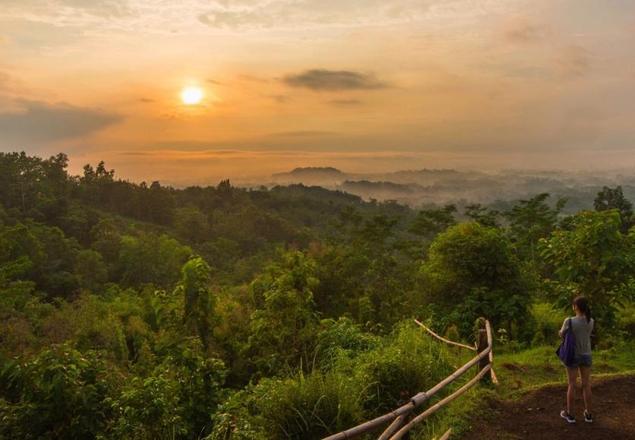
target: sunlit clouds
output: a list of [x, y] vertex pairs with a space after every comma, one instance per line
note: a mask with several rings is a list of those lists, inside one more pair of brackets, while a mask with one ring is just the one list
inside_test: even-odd
[[22, 149], [41, 154], [68, 152], [75, 171], [86, 161], [105, 160], [133, 180], [155, 174], [174, 182], [267, 174], [298, 166], [333, 165], [371, 170], [443, 166], [500, 168], [520, 166], [578, 168], [635, 166], [635, 130], [631, 122], [635, 116], [633, 3], [625, 1], [469, 0], [356, 0], [336, 2], [312, 0], [162, 1], [138, 0], [5, 0], [0, 11], [0, 150]]

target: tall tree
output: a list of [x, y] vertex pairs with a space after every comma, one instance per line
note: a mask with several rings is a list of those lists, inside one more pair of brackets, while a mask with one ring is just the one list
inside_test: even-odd
[[589, 298], [596, 315], [601, 319], [604, 327], [612, 325], [614, 321], [615, 307], [628, 297], [629, 293], [626, 287], [634, 278], [635, 262], [635, 234], [627, 235], [622, 234], [620, 212], [616, 210], [597, 212], [590, 211], [577, 214], [573, 217], [568, 229], [554, 231], [550, 237], [540, 242], [540, 254], [551, 269], [555, 279], [555, 294], [562, 306], [569, 307], [573, 295], [584, 294]]
[[186, 327], [196, 331], [205, 351], [209, 349], [214, 307], [214, 298], [210, 290], [211, 274], [210, 268], [204, 260], [200, 257], [196, 257], [191, 259], [183, 265], [181, 280], [177, 288], [178, 293], [183, 295], [184, 301], [184, 313], [183, 320]]
[[605, 186], [597, 195], [594, 201], [594, 207], [596, 211], [605, 211], [613, 209], [617, 209], [620, 214], [622, 224], [621, 231], [626, 233], [634, 223], [633, 214], [633, 207], [631, 202], [624, 197], [623, 191], [621, 186], [617, 186], [613, 188]]
[[269, 374], [279, 372], [281, 368], [290, 367], [294, 369], [299, 365], [309, 366], [314, 346], [318, 320], [313, 300], [313, 293], [318, 283], [314, 261], [301, 252], [293, 251], [282, 254], [281, 261], [268, 267], [265, 272], [252, 283], [251, 288], [256, 309], [251, 318], [251, 328], [250, 345], [254, 355], [255, 364], [259, 371]]
[[511, 243], [500, 230], [483, 226], [475, 222], [458, 224], [437, 236], [431, 245], [428, 256], [422, 268], [424, 294], [430, 307], [435, 311], [438, 319], [446, 324], [456, 324], [464, 336], [469, 334], [476, 319], [481, 316], [488, 318], [495, 327], [502, 327], [511, 332], [518, 326], [522, 327], [526, 324], [527, 310], [530, 300], [530, 287], [512, 250]]
[[481, 206], [481, 204], [471, 204], [466, 206], [464, 214], [470, 219], [479, 223], [484, 226], [493, 227], [498, 227], [498, 219], [500, 212], [496, 210]]
[[420, 210], [417, 215], [410, 228], [410, 232], [427, 238], [431, 238], [456, 223], [454, 216], [457, 210], [455, 205], [450, 204], [445, 206], [442, 208], [432, 208]]
[[553, 209], [546, 201], [551, 196], [547, 193], [543, 193], [527, 200], [521, 200], [510, 210], [504, 213], [505, 216], [509, 222], [510, 236], [521, 256], [526, 256], [533, 263], [537, 262], [536, 247], [539, 239], [547, 237], [556, 226], [559, 214], [566, 204], [566, 199], [558, 199]]

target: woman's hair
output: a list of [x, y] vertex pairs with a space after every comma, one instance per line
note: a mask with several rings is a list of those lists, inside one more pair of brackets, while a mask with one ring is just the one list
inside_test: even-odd
[[591, 318], [591, 311], [587, 298], [583, 296], [578, 296], [573, 300], [573, 304], [586, 316], [587, 322], [590, 322]]

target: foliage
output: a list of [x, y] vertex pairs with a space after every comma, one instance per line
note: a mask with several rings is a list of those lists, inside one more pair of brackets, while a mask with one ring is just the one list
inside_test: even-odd
[[137, 286], [147, 283], [152, 283], [157, 286], [165, 288], [173, 285], [177, 281], [180, 268], [192, 254], [192, 250], [188, 247], [182, 245], [176, 240], [166, 235], [158, 235], [147, 233], [136, 237], [126, 235], [122, 236], [118, 260], [117, 271], [122, 284], [126, 286]]
[[621, 186], [617, 186], [614, 188], [604, 186], [600, 192], [597, 195], [594, 201], [594, 207], [596, 211], [604, 211], [616, 209], [619, 211], [622, 225], [621, 232], [627, 232], [634, 223], [633, 214], [633, 207], [631, 202], [624, 197], [623, 191]]
[[181, 282], [177, 288], [176, 293], [184, 297], [184, 312], [183, 321], [188, 328], [195, 328], [203, 346], [207, 352], [210, 342], [209, 340], [211, 331], [214, 305], [214, 299], [209, 289], [210, 279], [210, 269], [206, 262], [199, 256], [188, 261], [181, 270], [182, 274]]
[[410, 229], [411, 232], [415, 234], [429, 237], [433, 237], [446, 229], [456, 223], [454, 216], [457, 210], [454, 205], [447, 205], [439, 209], [426, 209], [419, 211]]
[[319, 369], [324, 371], [332, 369], [340, 362], [344, 359], [351, 359], [362, 353], [377, 347], [380, 342], [380, 338], [369, 333], [364, 332], [361, 327], [348, 318], [341, 317], [337, 320], [329, 319], [322, 320], [320, 324], [320, 330], [317, 335], [316, 352], [315, 358]]
[[319, 282], [315, 276], [315, 263], [300, 252], [290, 252], [283, 254], [280, 263], [270, 265], [263, 274], [252, 283], [251, 288], [255, 309], [251, 317], [249, 342], [257, 370], [270, 374], [279, 372], [281, 368], [294, 367], [308, 364], [312, 354], [318, 321], [313, 302], [313, 291]]
[[470, 204], [465, 207], [464, 215], [470, 219], [484, 226], [491, 227], [498, 227], [499, 223], [498, 219], [500, 212], [496, 210], [481, 206], [480, 204]]
[[351, 379], [341, 375], [316, 373], [308, 375], [300, 375], [285, 379], [264, 379], [256, 386], [245, 392], [236, 393], [221, 409], [216, 417], [216, 425], [213, 433], [207, 440], [234, 439], [265, 439], [269, 438], [292, 439], [318, 439], [347, 428], [361, 420], [362, 415], [358, 400], [351, 386]]
[[620, 213], [616, 210], [596, 212], [582, 212], [573, 217], [569, 230], [557, 230], [547, 239], [542, 240], [540, 248], [541, 256], [551, 267], [554, 277], [552, 281], [553, 294], [561, 306], [568, 307], [574, 295], [583, 294], [589, 298], [595, 313], [605, 327], [609, 327], [614, 323], [615, 307], [623, 302], [630, 295], [623, 287], [632, 280], [635, 266], [634, 241], [635, 235], [624, 236], [620, 231], [621, 225]]
[[462, 223], [451, 228], [437, 237], [432, 244], [427, 258], [422, 267], [422, 283], [424, 287], [424, 294], [437, 319], [442, 323], [455, 323], [463, 336], [470, 335], [474, 321], [481, 316], [489, 317], [494, 328], [505, 327], [511, 333], [516, 326], [522, 328], [527, 325], [527, 312], [531, 297], [528, 283], [512, 250], [510, 242], [498, 229], [483, 226], [477, 223]]
[[[220, 409], [215, 417], [216, 423], [213, 433], [208, 440], [261, 438], [318, 439], [347, 428], [359, 422], [394, 408], [418, 392], [429, 388], [451, 371], [444, 348], [409, 323], [403, 323], [381, 346], [374, 341], [357, 348], [357, 355], [347, 350], [333, 355], [338, 357], [326, 371], [317, 370], [307, 374], [301, 373], [287, 378], [263, 379], [259, 383], [233, 395]], [[349, 327], [346, 333], [352, 331], [346, 322], [331, 324], [339, 328]]]
[[536, 251], [536, 247], [539, 240], [549, 235], [556, 226], [559, 213], [561, 212], [566, 203], [566, 199], [558, 199], [555, 204], [554, 208], [550, 207], [546, 200], [551, 196], [547, 193], [542, 193], [528, 200], [521, 200], [510, 210], [504, 213], [505, 216], [509, 222], [509, 234], [518, 249], [522, 255], [527, 256], [530, 262], [535, 263], [537, 259]]
[[[516, 202], [483, 206], [460, 201], [463, 217], [453, 205], [410, 208], [395, 202], [365, 201], [348, 193], [298, 185], [239, 189], [226, 180], [214, 186], [177, 189], [154, 182], [133, 183], [121, 179], [102, 162], [84, 167], [81, 176], [68, 175], [65, 154], [44, 159], [20, 153], [0, 153], [0, 438], [199, 439], [320, 438], [387, 411], [446, 376], [464, 357], [438, 344], [410, 322], [413, 315], [425, 320], [451, 339], [471, 339], [474, 320], [481, 315], [490, 318], [497, 336], [498, 374], [506, 389], [527, 386], [536, 378], [554, 380], [560, 372], [552, 348], [521, 349], [528, 343], [551, 344], [562, 318], [559, 307], [580, 291], [588, 295], [601, 328], [616, 322], [616, 336], [632, 334], [635, 291], [632, 210], [620, 187], [602, 189], [595, 202], [597, 211], [560, 218], [564, 201], [550, 202], [548, 193]], [[612, 351], [599, 351], [594, 359], [599, 371], [632, 365], [632, 346], [614, 337]], [[436, 418], [417, 435], [437, 435], [439, 426], [465, 426], [463, 416], [471, 406], [467, 399]], [[591, 201], [575, 200], [576, 207]]]
[[4, 438], [45, 439], [71, 438], [76, 439], [92, 439], [104, 430], [111, 413], [110, 408], [104, 403], [114, 386], [104, 362], [94, 352], [81, 353], [67, 345], [42, 351], [35, 359], [22, 362], [4, 362], [1, 372], [0, 405], [0, 433]]
[[556, 310], [551, 303], [536, 303], [532, 305], [531, 312], [531, 316], [535, 324], [535, 334], [531, 344], [537, 346], [549, 343], [556, 345], [555, 344], [558, 339], [558, 332], [562, 325], [565, 315], [561, 310]]
[[226, 373], [223, 363], [216, 359], [203, 357], [199, 349], [195, 343], [193, 346], [184, 346], [177, 357], [168, 357], [146, 378], [134, 377], [123, 388], [119, 397], [107, 400], [115, 414], [113, 425], [111, 429], [113, 438], [130, 439], [180, 439], [191, 438], [194, 433], [198, 438], [208, 433], [212, 427], [211, 417], [220, 401], [224, 398], [223, 384]]
[[357, 389], [364, 390], [362, 404], [366, 413], [370, 416], [380, 415], [406, 403], [410, 397], [421, 391], [427, 390], [451, 373], [452, 369], [447, 359], [445, 348], [433, 340], [410, 322], [406, 322], [397, 327], [393, 335], [380, 346], [375, 349], [361, 353], [349, 366], [350, 372], [355, 378]]

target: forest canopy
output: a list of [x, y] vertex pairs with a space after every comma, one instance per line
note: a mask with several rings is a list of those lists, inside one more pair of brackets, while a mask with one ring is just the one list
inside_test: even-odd
[[[554, 329], [545, 315], [561, 316], [576, 294], [588, 295], [604, 332], [632, 333], [635, 286], [635, 216], [620, 187], [602, 189], [594, 201], [595, 210], [564, 214], [565, 201], [543, 193], [514, 203], [506, 210], [470, 203], [462, 210], [453, 205], [412, 208], [393, 202], [365, 201], [348, 193], [298, 185], [238, 189], [227, 180], [213, 186], [177, 189], [154, 182], [133, 183], [121, 179], [103, 163], [85, 166], [80, 176], [67, 173], [68, 158], [64, 153], [45, 159], [17, 152], [0, 154], [0, 438], [149, 439], [210, 439], [319, 438], [393, 408], [405, 398], [436, 382], [452, 371], [451, 355], [409, 324], [413, 317], [426, 320], [437, 332], [469, 341], [475, 320], [482, 315], [491, 320], [502, 344], [521, 348], [547, 342]], [[598, 337], [598, 344], [611, 344], [608, 338]]]

